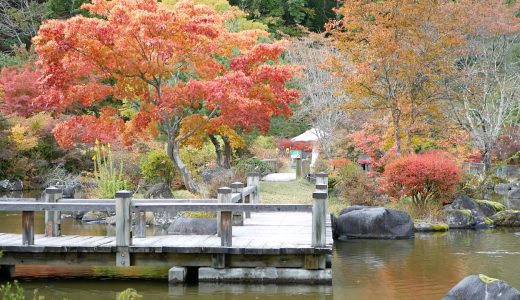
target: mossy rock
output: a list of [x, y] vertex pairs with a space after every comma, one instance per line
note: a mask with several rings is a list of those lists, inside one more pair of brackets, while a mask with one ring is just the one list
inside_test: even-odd
[[444, 232], [449, 230], [449, 228], [448, 224], [444, 223], [432, 223], [420, 221], [416, 221], [415, 223], [414, 221], [414, 230], [417, 232]]
[[486, 217], [490, 217], [498, 212], [506, 210], [506, 207], [502, 204], [498, 202], [486, 200], [475, 200], [479, 206], [481, 210]]
[[469, 209], [451, 209], [446, 211], [446, 220], [449, 228], [473, 228], [477, 223], [472, 213]]
[[506, 210], [497, 213], [489, 218], [494, 222], [496, 226], [515, 227], [520, 227], [520, 211], [518, 210]]

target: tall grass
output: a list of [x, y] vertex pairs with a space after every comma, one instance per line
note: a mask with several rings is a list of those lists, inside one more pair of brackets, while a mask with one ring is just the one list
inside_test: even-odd
[[123, 179], [123, 162], [121, 161], [118, 167], [114, 167], [110, 145], [100, 145], [99, 141], [96, 140], [94, 151], [95, 153], [93, 157], [94, 163], [94, 174], [97, 182], [98, 196], [102, 198], [114, 198], [117, 191], [127, 189], [127, 181]]

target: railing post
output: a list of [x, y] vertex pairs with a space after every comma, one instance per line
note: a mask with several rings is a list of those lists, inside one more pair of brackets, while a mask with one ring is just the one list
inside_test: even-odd
[[260, 184], [259, 186], [260, 180], [260, 173], [256, 172], [250, 172], [252, 173], [248, 173], [247, 180], [247, 186], [254, 186], [256, 187], [256, 191], [253, 194], [253, 199], [250, 201], [255, 204], [259, 204], [260, 202]]
[[[235, 182], [231, 184], [232, 192], [235, 193], [239, 193], [241, 194], [241, 198], [240, 203], [244, 203], [244, 199], [243, 192], [244, 184], [240, 182]], [[243, 226], [244, 224], [244, 212], [234, 212], [233, 215], [233, 225], [238, 226]]]
[[328, 187], [328, 174], [323, 172], [319, 173], [318, 173], [314, 176], [316, 176], [316, 180], [315, 184], [318, 185], [327, 185]]
[[[326, 246], [326, 209], [327, 193], [324, 191], [315, 191], [313, 194], [312, 221], [312, 231], [311, 246], [318, 248]], [[304, 264], [306, 269], [325, 269], [326, 265], [326, 256], [318, 254], [305, 254], [305, 260]]]
[[34, 245], [34, 211], [23, 211], [22, 214], [22, 245]]
[[296, 177], [297, 179], [301, 179], [302, 177], [302, 158], [298, 157], [296, 159], [295, 157], [296, 167]]
[[[57, 211], [45, 211], [45, 235], [49, 237], [56, 237], [61, 235], [61, 212]], [[52, 186], [45, 189], [45, 202], [50, 203], [55, 203], [62, 198], [62, 189]]]
[[135, 232], [135, 236], [133, 237], [140, 238], [145, 238], [146, 236], [146, 212], [142, 211], [138, 211], [140, 212], [136, 212], [136, 219]]
[[327, 193], [324, 191], [315, 191], [313, 194], [312, 220], [312, 236], [311, 245], [314, 247], [324, 247], [326, 244], [326, 221]]
[[[217, 228], [218, 234], [221, 238], [221, 246], [226, 247], [232, 247], [232, 211], [217, 211]], [[231, 203], [232, 189], [227, 187], [223, 187], [218, 189], [218, 199], [219, 203]]]
[[124, 190], [116, 192], [115, 196], [116, 200], [116, 246], [117, 250], [116, 257], [116, 266], [130, 266], [129, 245], [130, 247], [132, 242], [131, 229], [131, 215], [130, 206], [131, 202], [132, 192]]

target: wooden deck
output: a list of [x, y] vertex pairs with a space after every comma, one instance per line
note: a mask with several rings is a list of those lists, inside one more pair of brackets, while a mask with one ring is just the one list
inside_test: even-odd
[[[253, 214], [252, 218], [246, 219], [243, 226], [233, 226], [233, 247], [221, 247], [221, 238], [215, 235], [177, 235], [153, 236], [142, 238], [133, 238], [129, 249], [132, 265], [159, 265], [161, 261], [152, 262], [153, 255], [148, 259], [143, 254], [156, 254], [166, 260], [177, 265], [196, 266], [213, 266], [211, 254], [228, 254], [241, 260], [250, 255], [262, 256], [272, 263], [260, 263], [261, 266], [284, 266], [293, 265], [299, 267], [304, 267], [304, 255], [324, 255], [332, 253], [332, 233], [329, 218], [326, 227], [326, 246], [319, 248], [311, 246], [312, 213], [292, 213], [268, 212]], [[0, 259], [1, 264], [5, 265], [16, 264], [92, 264], [115, 265], [116, 241], [115, 236], [93, 236], [63, 235], [59, 237], [46, 237], [42, 235], [35, 235], [34, 245], [27, 246], [22, 244], [22, 234], [0, 233], [0, 248], [4, 253], [4, 257]], [[174, 254], [209, 254], [209, 256], [201, 255], [199, 260], [183, 258]], [[293, 256], [290, 260], [287, 256]]]
[[[225, 248], [220, 247], [221, 238], [215, 235], [176, 235], [154, 236], [142, 238], [133, 238], [131, 248], [133, 252], [183, 252], [188, 251], [198, 253], [234, 253], [239, 254], [248, 252], [258, 254], [267, 253], [271, 254], [280, 253], [313, 253], [312, 249], [316, 249], [318, 253], [330, 254], [332, 250], [332, 234], [329, 220], [327, 224], [327, 245], [323, 248], [311, 247], [312, 213], [256, 213], [253, 218], [246, 219], [243, 226], [233, 226], [233, 246]], [[65, 235], [58, 237], [45, 237], [45, 235], [35, 235], [35, 245], [27, 246], [22, 245], [22, 238], [21, 234], [0, 233], [0, 249], [7, 251], [54, 252], [61, 250], [69, 252], [75, 250], [89, 252], [98, 252], [115, 251], [116, 244], [115, 236], [91, 236]]]
[[[326, 258], [332, 254], [333, 239], [330, 216], [326, 214], [327, 189], [325, 173], [321, 175], [322, 182], [317, 182], [312, 204], [259, 204], [259, 173], [249, 173], [247, 187], [237, 182], [228, 187], [218, 188], [218, 199], [174, 199], [152, 200], [133, 199], [130, 191], [120, 191], [115, 194], [115, 200], [105, 199], [63, 199], [60, 188], [51, 187], [46, 190], [44, 203], [27, 199], [6, 199], [0, 202], [0, 211], [22, 211], [22, 234], [0, 233], [0, 269], [12, 274], [15, 266], [20, 264], [37, 265], [65, 264], [70, 265], [95, 265], [124, 267], [133, 266], [170, 266], [169, 282], [184, 282], [188, 268], [196, 266], [200, 281], [268, 281], [331, 282], [331, 269]], [[217, 214], [217, 235], [180, 235], [146, 236], [145, 212], [176, 212], [180, 211], [211, 211]], [[115, 211], [116, 236], [89, 236], [69, 235], [61, 230], [61, 215], [62, 211]], [[35, 211], [45, 211], [45, 235], [36, 235], [34, 231], [34, 215]]]

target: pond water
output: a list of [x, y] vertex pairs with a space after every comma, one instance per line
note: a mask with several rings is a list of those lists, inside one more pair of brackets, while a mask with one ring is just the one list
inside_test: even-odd
[[[482, 230], [452, 230], [446, 233], [418, 233], [412, 240], [354, 240], [335, 242], [332, 264], [333, 268], [333, 286], [281, 285], [194, 284], [182, 286], [167, 286], [167, 271], [170, 266], [162, 268], [121, 268], [98, 266], [94, 267], [44, 266], [18, 266], [16, 270], [18, 280], [31, 300], [35, 289], [47, 299], [115, 299], [118, 292], [130, 287], [134, 288], [146, 299], [174, 299], [180, 296], [184, 299], [356, 299], [439, 299], [452, 287], [467, 275], [481, 273], [504, 280], [520, 290], [520, 229], [500, 229]], [[115, 227], [97, 224], [85, 225], [74, 219], [62, 219], [62, 230], [63, 234], [94, 235], [115, 235]], [[0, 212], [0, 232], [20, 233], [21, 217], [19, 213]], [[44, 213], [35, 213], [35, 232], [40, 235], [44, 230]], [[163, 235], [164, 231], [157, 228], [148, 228], [147, 235]], [[40, 192], [36, 192], [24, 197], [37, 197]]]
[[[468, 230], [453, 230], [447, 233], [435, 234], [416, 234], [415, 239], [407, 240], [350, 240], [335, 243], [333, 258], [333, 286], [285, 285], [231, 285], [205, 284], [169, 287], [166, 281], [166, 276], [169, 265], [162, 268], [126, 268], [102, 267], [18, 266], [16, 272], [19, 280], [32, 300], [32, 290], [38, 289], [38, 293], [49, 299], [114, 299], [117, 292], [130, 287], [135, 289], [147, 299], [174, 299], [180, 296], [184, 299], [377, 299], [439, 299], [454, 285], [468, 274], [481, 273], [504, 280], [516, 288], [520, 287], [520, 234], [515, 234], [519, 229], [493, 229], [480, 231]], [[72, 219], [63, 219], [62, 224], [63, 234], [102, 235], [113, 235], [115, 230], [113, 226], [99, 225], [84, 225]], [[0, 213], [0, 232], [19, 232], [21, 224], [20, 215], [13, 213]], [[37, 213], [35, 220], [37, 233], [43, 233], [43, 213]], [[161, 234], [160, 230], [149, 229], [148, 234]]]

